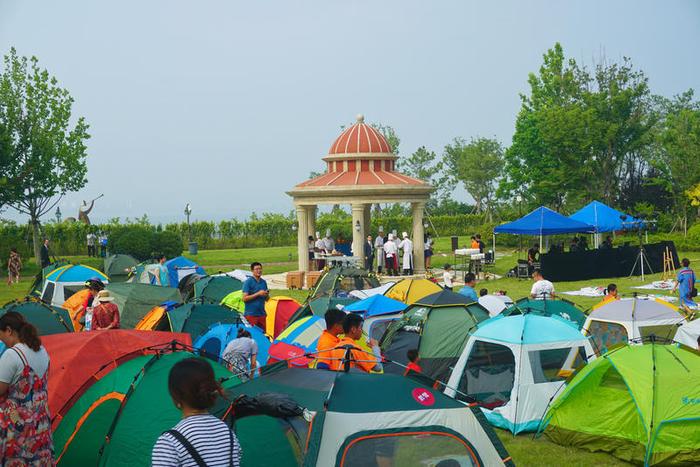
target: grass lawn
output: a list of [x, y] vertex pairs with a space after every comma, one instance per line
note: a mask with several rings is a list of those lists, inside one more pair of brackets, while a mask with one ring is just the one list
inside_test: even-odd
[[[544, 436], [534, 440], [531, 434], [515, 436], [506, 431], [495, 430], [518, 466], [547, 466], [564, 465], [573, 467], [578, 466], [620, 466], [628, 464], [606, 454], [589, 452], [560, 446], [549, 442]], [[186, 255], [200, 264], [209, 272], [215, 272], [229, 270], [236, 268], [247, 269], [251, 261], [263, 262], [265, 274], [296, 270], [297, 266], [296, 247], [284, 247], [226, 250], [204, 250], [193, 256]], [[640, 278], [625, 278], [603, 279], [575, 282], [561, 282], [555, 284], [557, 291], [577, 290], [586, 286], [604, 286], [614, 281], [623, 295], [630, 296], [634, 291], [633, 286], [642, 284]], [[514, 300], [528, 295], [532, 284], [529, 280], [505, 278], [483, 281], [478, 284], [477, 288], [486, 287], [489, 291], [504, 290]], [[38, 269], [31, 259], [26, 265], [23, 278], [20, 284], [9, 286], [4, 283], [5, 277], [0, 285], [0, 304], [24, 297]], [[518, 255], [516, 251], [501, 248], [494, 271], [497, 275], [503, 275], [514, 266]], [[433, 258], [433, 265], [439, 267], [453, 260], [450, 250], [450, 238], [436, 240], [435, 247], [436, 254]], [[304, 290], [273, 290], [272, 296], [284, 295], [289, 296], [301, 302], [305, 301], [308, 292]], [[84, 256], [65, 257], [69, 261], [100, 268], [103, 260]], [[563, 296], [585, 309], [589, 308], [601, 299], [595, 298], [572, 296]], [[694, 264], [700, 262], [700, 253], [687, 253], [679, 252], [679, 257], [688, 256]], [[646, 276], [645, 283], [661, 279], [661, 273]], [[459, 244], [462, 245], [468, 238], [462, 237]], [[655, 291], [661, 294], [665, 292]]]

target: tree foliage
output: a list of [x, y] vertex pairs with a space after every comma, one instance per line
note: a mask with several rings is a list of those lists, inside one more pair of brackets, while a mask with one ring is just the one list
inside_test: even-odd
[[505, 197], [520, 194], [535, 204], [545, 204], [560, 209], [568, 205], [577, 206], [594, 199], [599, 199], [610, 204], [617, 204], [626, 182], [634, 186], [647, 169], [646, 152], [652, 139], [655, 116], [651, 109], [651, 96], [647, 79], [643, 72], [634, 68], [630, 60], [626, 58], [620, 63], [599, 62], [591, 73], [572, 59], [566, 59], [559, 43], [546, 52], [538, 74], [530, 74], [528, 81], [530, 88], [529, 94], [521, 96], [521, 109], [518, 115], [512, 144], [506, 152], [506, 178], [501, 185], [499, 193]]
[[81, 117], [73, 124], [71, 119], [73, 99], [67, 90], [60, 87], [56, 79], [39, 67], [37, 58], [19, 57], [14, 48], [4, 58], [4, 68], [0, 74], [0, 133], [3, 168], [5, 177], [18, 195], [10, 202], [18, 211], [29, 215], [33, 229], [35, 254], [38, 258], [39, 238], [38, 224], [40, 217], [50, 211], [65, 193], [81, 189], [86, 183], [86, 150], [85, 141], [89, 138], [87, 122]]
[[407, 175], [424, 181], [432, 185], [435, 189], [429, 202], [429, 208], [434, 208], [449, 195], [447, 188], [448, 179], [444, 172], [444, 162], [432, 151], [427, 150], [425, 146], [420, 146], [413, 154], [399, 158], [397, 162], [397, 168], [403, 173]]
[[479, 137], [471, 139], [469, 143], [458, 137], [450, 144], [445, 147], [444, 154], [444, 160], [450, 176], [455, 183], [461, 182], [467, 191], [475, 199], [475, 209], [477, 214], [488, 213], [490, 221], [493, 211], [498, 183], [501, 177], [501, 168], [503, 164], [503, 146], [495, 139]]

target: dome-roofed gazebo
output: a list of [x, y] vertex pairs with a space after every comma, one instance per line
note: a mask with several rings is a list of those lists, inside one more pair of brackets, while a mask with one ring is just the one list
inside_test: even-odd
[[326, 164], [326, 173], [301, 183], [286, 193], [293, 198], [297, 213], [298, 229], [299, 270], [308, 271], [308, 251], [307, 238], [315, 232], [316, 211], [319, 204], [350, 204], [352, 209], [353, 237], [352, 246], [356, 256], [362, 256], [364, 239], [370, 234], [371, 206], [376, 203], [411, 203], [413, 222], [412, 238], [413, 244], [414, 272], [424, 272], [423, 216], [425, 204], [434, 187], [423, 181], [410, 177], [395, 171], [395, 162], [398, 157], [391, 152], [391, 147], [381, 133], [365, 123], [363, 115], [358, 115], [356, 123], [343, 131], [331, 146], [329, 152], [323, 159]]

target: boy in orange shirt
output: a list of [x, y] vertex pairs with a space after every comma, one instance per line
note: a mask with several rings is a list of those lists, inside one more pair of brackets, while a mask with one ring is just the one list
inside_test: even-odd
[[338, 344], [340, 340], [338, 335], [343, 333], [343, 329], [342, 324], [346, 314], [342, 311], [333, 307], [325, 313], [324, 317], [326, 324], [326, 330], [324, 330], [318, 340], [317, 349], [316, 368], [329, 370], [331, 369], [330, 360], [330, 353]]
[[407, 351], [407, 357], [409, 361], [408, 365], [407, 365], [405, 374], [408, 374], [409, 371], [413, 371], [418, 373], [422, 373], [422, 369], [418, 364], [420, 359], [417, 349], [411, 349]]
[[343, 321], [343, 331], [345, 337], [338, 342], [335, 349], [330, 352], [330, 361], [331, 369], [335, 371], [344, 371], [348, 368], [356, 368], [366, 372], [382, 370], [381, 357], [377, 342], [374, 338], [370, 342], [373, 352], [373, 354], [359, 349], [356, 341], [360, 340], [363, 336], [362, 331], [363, 319], [359, 314], [351, 313], [346, 315]]

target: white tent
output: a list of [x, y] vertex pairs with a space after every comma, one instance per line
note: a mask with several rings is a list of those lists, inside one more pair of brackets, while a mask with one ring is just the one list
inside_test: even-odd
[[500, 316], [482, 322], [470, 337], [461, 356], [455, 365], [445, 391], [447, 395], [466, 401], [467, 396], [476, 400], [490, 423], [501, 428], [509, 430], [515, 434], [525, 431], [535, 431], [550, 401], [565, 385], [566, 378], [580, 365], [595, 357], [592, 346], [587, 338], [580, 333], [576, 326], [557, 316], [542, 316], [531, 314]]
[[639, 339], [653, 334], [662, 339], [671, 339], [676, 331], [676, 327], [682, 324], [685, 320], [676, 307], [662, 300], [635, 297], [608, 302], [591, 312], [585, 322], [582, 330], [584, 334], [592, 337], [594, 346], [599, 354], [605, 353], [612, 345]]
[[698, 341], [700, 338], [700, 318], [689, 322], [686, 322], [678, 328], [673, 341], [683, 344], [692, 348], [700, 350], [700, 346]]
[[509, 306], [513, 305], [513, 301], [510, 297], [502, 295], [485, 295], [478, 298], [480, 299], [477, 301], [488, 310], [491, 317], [493, 317], [499, 314]]

